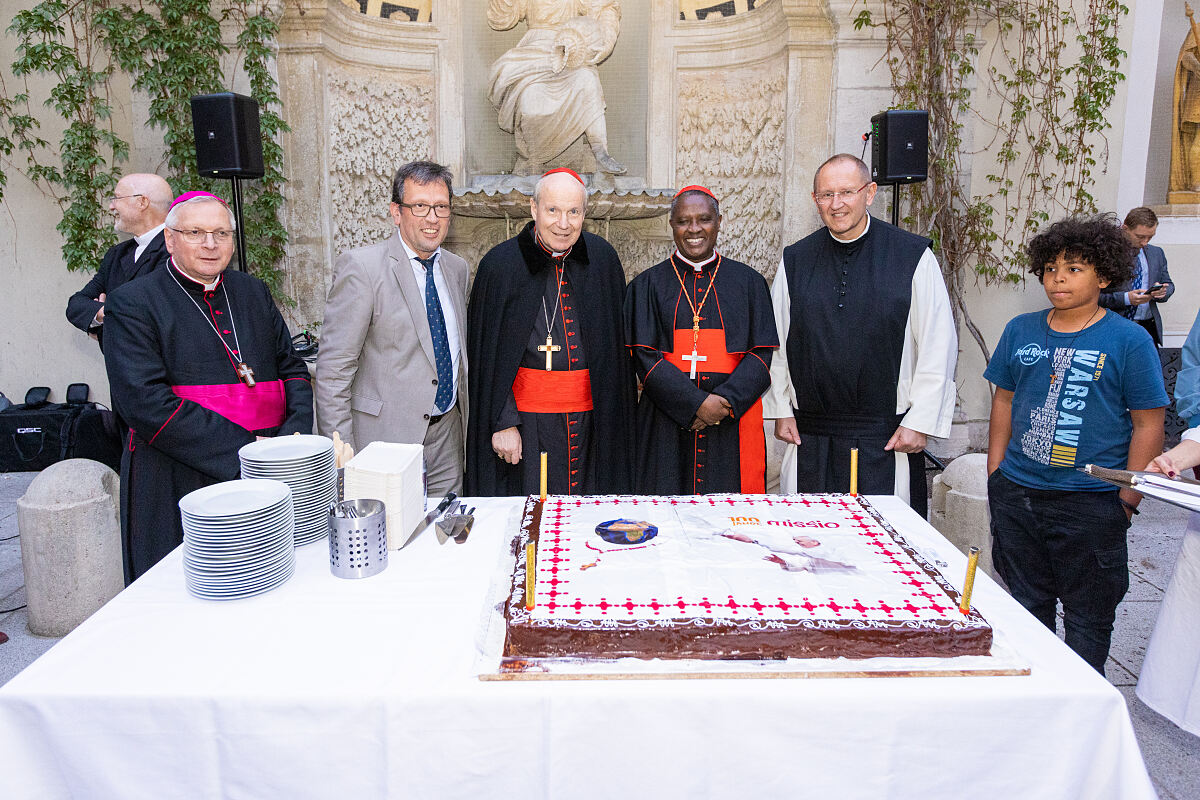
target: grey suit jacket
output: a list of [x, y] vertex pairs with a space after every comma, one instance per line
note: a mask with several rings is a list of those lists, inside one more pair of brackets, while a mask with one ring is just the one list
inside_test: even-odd
[[[1165, 253], [1160, 247], [1149, 244], [1143, 248], [1147, 260], [1149, 284], [1170, 283], [1166, 295], [1162, 300], [1151, 300], [1150, 305], [1151, 316], [1157, 331], [1157, 341], [1161, 344], [1163, 332], [1162, 320], [1158, 305], [1170, 299], [1175, 289], [1175, 285], [1168, 271]], [[1102, 291], [1099, 300], [1100, 306], [1122, 312], [1126, 311], [1130, 306], [1125, 296], [1132, 286], [1132, 281]]]
[[[406, 252], [397, 232], [385, 242], [353, 250], [338, 257], [327, 301], [316, 366], [315, 396], [318, 432], [329, 437], [335, 431], [359, 451], [372, 441], [423, 443], [437, 390], [437, 375], [426, 310]], [[451, 296], [440, 298], [443, 306], [450, 304], [456, 318], [461, 352], [456, 401], [465, 434], [467, 418], [466, 297], [469, 269], [465, 260], [443, 249], [439, 260]]]

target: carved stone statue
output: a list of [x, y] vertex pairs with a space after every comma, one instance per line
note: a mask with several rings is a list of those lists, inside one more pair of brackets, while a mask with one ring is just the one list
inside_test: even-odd
[[610, 56], [619, 35], [620, 0], [488, 0], [488, 23], [495, 30], [509, 30], [524, 18], [529, 28], [516, 47], [503, 54], [492, 66], [489, 78], [489, 100], [498, 111], [499, 127], [514, 134], [518, 157], [513, 173], [526, 175], [539, 173], [565, 151], [581, 135], [585, 136], [601, 171], [621, 175], [627, 170], [608, 153], [604, 95], [596, 66]]
[[1185, 12], [1189, 22], [1189, 32], [1180, 50], [1175, 73], [1173, 100], [1172, 151], [1168, 203], [1200, 203], [1200, 50], [1196, 47], [1200, 37], [1190, 4], [1185, 4]]

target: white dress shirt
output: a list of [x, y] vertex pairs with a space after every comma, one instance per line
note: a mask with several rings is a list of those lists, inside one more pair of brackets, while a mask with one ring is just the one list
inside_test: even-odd
[[165, 228], [165, 223], [159, 225], [140, 235], [133, 237], [137, 243], [134, 254], [135, 263], [141, 256], [150, 242]]

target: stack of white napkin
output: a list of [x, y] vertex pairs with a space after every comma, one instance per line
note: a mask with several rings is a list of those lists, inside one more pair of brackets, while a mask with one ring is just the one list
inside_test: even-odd
[[391, 443], [377, 441], [370, 444], [346, 464], [344, 476], [344, 496], [345, 500], [376, 499], [385, 503], [388, 548], [394, 550], [402, 546], [426, 512], [423, 479], [423, 445]]

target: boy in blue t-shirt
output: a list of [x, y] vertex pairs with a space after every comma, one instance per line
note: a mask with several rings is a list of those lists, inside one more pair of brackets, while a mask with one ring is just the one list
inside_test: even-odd
[[996, 386], [989, 427], [988, 488], [994, 563], [1014, 598], [1053, 631], [1058, 599], [1063, 603], [1066, 644], [1103, 675], [1117, 607], [1128, 588], [1126, 532], [1141, 496], [1130, 490], [1118, 490], [1077, 470], [1086, 464], [1140, 470], [1162, 452], [1164, 411], [1168, 402], [1155, 345], [1143, 327], [1097, 305], [1101, 289], [1130, 279], [1133, 252], [1113, 217], [1059, 220], [1027, 243], [1031, 272], [1039, 277], [1054, 308], [1016, 316], [1007, 325], [983, 376]]

